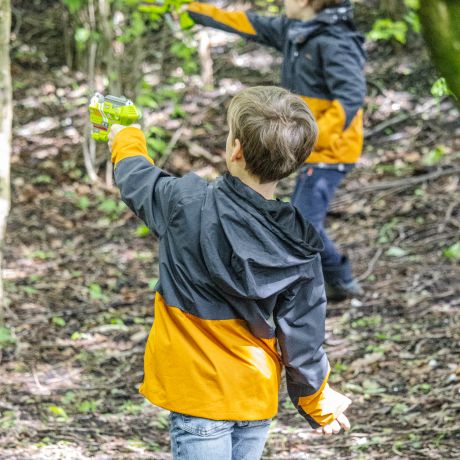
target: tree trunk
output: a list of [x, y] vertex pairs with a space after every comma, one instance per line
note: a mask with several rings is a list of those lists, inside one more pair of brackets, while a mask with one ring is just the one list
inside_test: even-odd
[[3, 324], [3, 314], [4, 298], [2, 278], [2, 271], [3, 253], [6, 225], [10, 207], [10, 168], [11, 146], [12, 122], [12, 91], [10, 67], [9, 48], [11, 21], [11, 7], [10, 0], [0, 0], [0, 324]]
[[456, 96], [460, 104], [460, 0], [422, 0], [419, 13], [422, 24], [424, 37], [433, 57], [433, 61], [440, 72], [445, 78], [449, 87]]

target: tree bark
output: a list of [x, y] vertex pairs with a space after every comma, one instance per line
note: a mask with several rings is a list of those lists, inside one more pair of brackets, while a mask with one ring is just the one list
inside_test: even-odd
[[435, 64], [439, 71], [445, 78], [450, 89], [457, 96], [457, 103], [460, 103], [460, 0], [422, 0], [419, 13], [422, 25], [424, 38], [430, 50]]
[[10, 0], [0, 0], [0, 324], [3, 324], [3, 316], [4, 296], [2, 279], [3, 251], [7, 219], [10, 208], [10, 169], [12, 126], [12, 92], [9, 51], [11, 20], [11, 7]]

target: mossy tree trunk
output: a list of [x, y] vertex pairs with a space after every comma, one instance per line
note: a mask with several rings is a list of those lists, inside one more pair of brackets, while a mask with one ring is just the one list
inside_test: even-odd
[[3, 322], [3, 313], [4, 297], [2, 279], [2, 267], [4, 242], [7, 218], [9, 213], [10, 205], [10, 168], [11, 146], [12, 118], [12, 91], [10, 67], [9, 47], [11, 20], [11, 7], [10, 0], [0, 0], [0, 326]]
[[460, 0], [422, 0], [419, 13], [422, 24], [424, 37], [433, 57], [433, 61], [440, 72], [445, 78], [449, 87], [456, 96], [458, 104], [460, 101]]

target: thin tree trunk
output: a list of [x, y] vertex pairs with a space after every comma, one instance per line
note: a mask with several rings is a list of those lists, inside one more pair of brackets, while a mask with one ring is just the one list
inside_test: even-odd
[[433, 57], [433, 60], [438, 69], [445, 78], [449, 87], [457, 97], [457, 103], [460, 103], [460, 0], [422, 0], [419, 13], [423, 28], [423, 35]]
[[9, 48], [11, 21], [11, 7], [10, 0], [0, 0], [0, 324], [3, 324], [3, 316], [4, 296], [2, 279], [3, 251], [7, 219], [10, 207], [10, 168], [12, 125], [12, 91], [10, 65]]
[[[89, 114], [87, 114], [87, 120], [84, 133], [83, 148], [84, 163], [87, 174], [91, 182], [94, 183], [99, 181], [96, 168], [96, 145], [91, 136], [91, 131], [89, 119]], [[96, 84], [96, 67], [97, 51], [98, 45], [94, 38], [91, 37], [88, 54], [88, 65], [87, 69], [88, 79], [88, 85], [90, 96], [92, 96], [95, 90]], [[91, 0], [88, 5], [88, 15], [90, 28], [93, 33], [96, 29], [96, 14], [94, 2]]]

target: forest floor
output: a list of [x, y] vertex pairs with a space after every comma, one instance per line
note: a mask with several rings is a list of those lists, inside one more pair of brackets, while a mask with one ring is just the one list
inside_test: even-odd
[[[152, 321], [153, 288], [157, 275], [157, 242], [119, 200], [117, 191], [85, 182], [81, 146], [88, 91], [83, 76], [60, 67], [13, 62], [15, 112], [12, 175], [12, 208], [9, 221], [3, 273], [8, 300], [5, 317], [11, 336], [4, 329], [0, 335], [0, 459], [169, 459], [168, 413], [147, 403], [136, 391], [143, 376], [143, 349]], [[435, 101], [429, 93], [432, 72], [426, 56], [420, 59], [400, 48], [398, 53], [371, 48], [368, 70], [369, 88], [366, 111], [366, 143], [362, 162], [346, 179], [336, 197], [328, 223], [331, 235], [350, 256], [366, 293], [363, 298], [328, 305], [326, 348], [333, 368], [332, 383], [353, 399], [349, 414], [353, 426], [351, 432], [330, 438], [315, 436], [281, 391], [279, 415], [274, 419], [263, 459], [460, 459], [459, 418], [459, 262], [460, 204], [460, 126], [452, 100]], [[246, 45], [229, 54], [227, 45], [216, 48], [215, 91], [206, 91], [190, 83], [181, 105], [187, 116], [172, 121], [166, 116], [167, 106], [145, 118], [172, 133], [182, 130], [168, 157], [161, 159], [167, 169], [180, 175], [193, 168], [210, 177], [224, 170], [225, 120], [222, 108], [240, 86], [277, 82], [279, 59], [256, 45]], [[288, 196], [295, 177], [281, 183], [280, 197]], [[104, 153], [99, 152], [102, 166]]]

